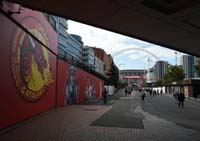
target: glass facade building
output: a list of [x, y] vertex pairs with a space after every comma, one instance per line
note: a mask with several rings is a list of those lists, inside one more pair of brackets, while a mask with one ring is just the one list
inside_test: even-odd
[[181, 64], [185, 74], [185, 79], [194, 78], [195, 78], [195, 57], [190, 55], [183, 55], [181, 58]]
[[156, 82], [157, 81], [163, 80], [161, 79], [163, 78], [167, 68], [168, 68], [168, 62], [164, 61], [157, 61], [155, 65], [154, 66], [155, 74], [156, 78]]
[[65, 51], [64, 52], [68, 55], [72, 56], [73, 58], [81, 61], [82, 57], [83, 44], [82, 39], [80, 36], [72, 34], [69, 34], [67, 31], [68, 27], [67, 22], [67, 20], [63, 18], [59, 18], [59, 22], [58, 35], [58, 46], [59, 50]]
[[103, 75], [104, 75], [104, 64], [102, 60], [100, 58], [96, 57], [95, 58], [95, 64], [94, 62], [95, 67], [95, 71]]
[[65, 56], [63, 55], [65, 55], [77, 60], [81, 61], [82, 59], [83, 44], [82, 39], [80, 36], [72, 34], [70, 34], [67, 32], [68, 28], [67, 20], [63, 18], [56, 16], [45, 14], [44, 14], [47, 19], [54, 29], [58, 34], [58, 51], [59, 55]]
[[82, 57], [83, 55], [82, 60], [85, 64], [92, 65], [94, 66], [94, 62], [95, 56], [93, 48], [89, 47], [90, 46], [85, 46], [83, 49]]

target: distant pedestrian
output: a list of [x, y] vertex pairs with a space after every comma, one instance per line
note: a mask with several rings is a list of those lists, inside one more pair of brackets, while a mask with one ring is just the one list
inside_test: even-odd
[[179, 100], [178, 106], [180, 107], [181, 105], [183, 109], [184, 106], [185, 96], [183, 92], [179, 92], [181, 93], [178, 95], [178, 102]]
[[150, 92], [150, 96], [152, 96], [152, 89], [150, 89], [149, 94]]
[[106, 88], [104, 88], [103, 95], [104, 104], [108, 103], [107, 102], [107, 92]]
[[126, 96], [128, 92], [127, 88], [125, 88], [125, 96]]
[[157, 95], [159, 95], [159, 90], [157, 90]]
[[153, 91], [153, 96], [156, 96], [156, 90]]
[[178, 99], [179, 94], [177, 90], [173, 95], [175, 100], [175, 102], [177, 105], [179, 100]]
[[131, 88], [128, 93], [130, 96], [131, 94]]
[[143, 102], [145, 98], [145, 93], [142, 89], [140, 94], [141, 96]]
[[162, 95], [163, 91], [161, 88], [160, 94]]

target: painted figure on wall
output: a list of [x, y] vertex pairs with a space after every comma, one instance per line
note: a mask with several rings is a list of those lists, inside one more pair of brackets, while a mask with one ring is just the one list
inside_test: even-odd
[[[69, 81], [67, 78], [67, 80], [65, 90], [66, 99], [66, 103], [71, 104], [77, 104], [78, 102], [78, 87], [76, 79], [77, 78], [76, 75], [77, 77], [76, 71], [74, 66], [71, 66], [69, 70], [70, 71], [69, 76]], [[66, 76], [68, 79], [68, 74], [67, 72]]]
[[[10, 56], [11, 54], [11, 63], [12, 75], [14, 79], [16, 87], [17, 88], [19, 93], [25, 101], [30, 102], [35, 102], [39, 100], [47, 92], [49, 87], [53, 84], [54, 81], [51, 67], [52, 61], [51, 55], [45, 47], [34, 39], [28, 34], [19, 28], [17, 26], [14, 33], [13, 31], [12, 37], [11, 48]], [[28, 28], [32, 35], [39, 39], [41, 42], [47, 46], [49, 46], [49, 42], [44, 29], [42, 25], [36, 18], [32, 17], [26, 17], [21, 20], [21, 24]]]
[[85, 94], [88, 101], [92, 101], [96, 99], [95, 90], [94, 85], [94, 81], [91, 80], [89, 76], [87, 78], [87, 83], [86, 90]]

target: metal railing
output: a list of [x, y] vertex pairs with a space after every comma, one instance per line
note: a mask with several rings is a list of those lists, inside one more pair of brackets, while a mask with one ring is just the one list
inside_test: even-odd
[[66, 62], [85, 71], [93, 75], [94, 75], [99, 78], [104, 80], [105, 82], [107, 79], [107, 78], [101, 74], [95, 71], [95, 67], [92, 65], [87, 64], [73, 56], [68, 53], [62, 49], [60, 48], [58, 48], [58, 58], [61, 59]]

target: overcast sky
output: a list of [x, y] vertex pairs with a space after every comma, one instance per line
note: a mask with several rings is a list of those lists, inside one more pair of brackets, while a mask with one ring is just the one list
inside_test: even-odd
[[[152, 53], [156, 56], [161, 60], [163, 60], [167, 61], [171, 64], [175, 64], [175, 51], [170, 49], [165, 48], [152, 44], [139, 40], [132, 38], [119, 34], [104, 30], [94, 27], [69, 20], [68, 23], [68, 32], [71, 34], [76, 34], [82, 37], [83, 43], [84, 41], [84, 45], [93, 46], [104, 49], [107, 53], [112, 55], [115, 63], [121, 69], [146, 69], [153, 66], [155, 64], [156, 58], [148, 53], [144, 52], [145, 51]], [[179, 52], [177, 55], [178, 64], [180, 64], [180, 56], [183, 54]], [[117, 51], [121, 51], [121, 53], [117, 55], [113, 56]], [[127, 51], [123, 51], [123, 52], [120, 50], [126, 50], [127, 48]], [[148, 58], [150, 58], [151, 61], [148, 61]], [[144, 50], [144, 51], [140, 51], [140, 50]]]

